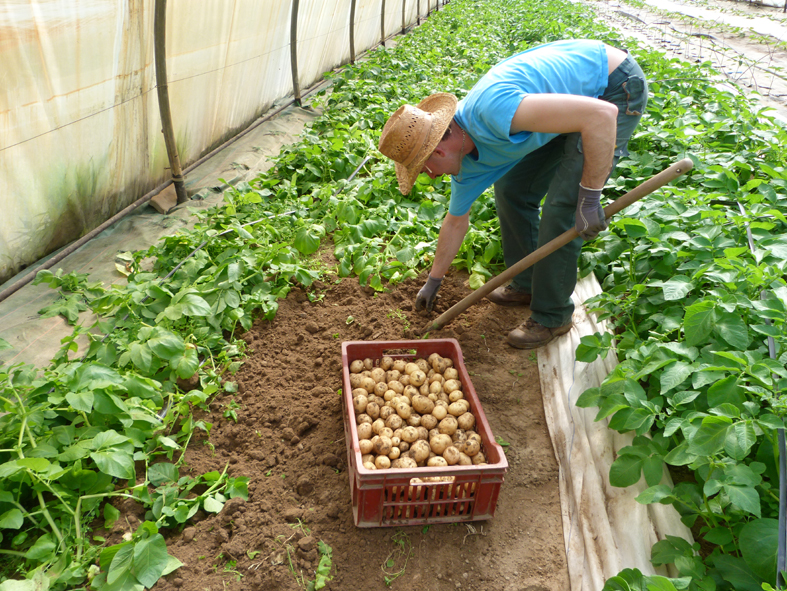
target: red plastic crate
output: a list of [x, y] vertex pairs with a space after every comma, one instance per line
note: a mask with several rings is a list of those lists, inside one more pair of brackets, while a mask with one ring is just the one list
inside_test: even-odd
[[[343, 377], [343, 414], [349, 465], [350, 483], [355, 526], [362, 527], [399, 526], [484, 520], [493, 518], [499, 493], [508, 465], [501, 446], [496, 443], [464, 363], [459, 343], [454, 339], [436, 339], [408, 341], [365, 341], [343, 342], [342, 347]], [[349, 365], [353, 360], [370, 358], [378, 362], [384, 356], [406, 359], [425, 358], [433, 353], [452, 359], [454, 366], [458, 371], [464, 394], [476, 419], [476, 429], [480, 436], [488, 464], [477, 466], [422, 467], [410, 469], [367, 470], [362, 463], [351, 393]], [[436, 482], [418, 482], [435, 477], [450, 477], [452, 481]]]

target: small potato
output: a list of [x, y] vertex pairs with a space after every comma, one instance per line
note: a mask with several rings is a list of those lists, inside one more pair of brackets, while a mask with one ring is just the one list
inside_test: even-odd
[[385, 405], [380, 409], [379, 418], [384, 421], [388, 419], [392, 415], [396, 413], [395, 409], [390, 406]]
[[433, 353], [428, 356], [427, 361], [430, 366], [431, 366], [435, 359], [439, 359], [442, 357], [437, 353]]
[[431, 451], [438, 455], [442, 455], [445, 450], [452, 444], [450, 436], [443, 434], [434, 437], [430, 439], [429, 443]]
[[391, 369], [386, 372], [386, 380], [384, 381], [389, 382], [398, 381], [402, 373], [397, 370]]
[[464, 443], [464, 447], [463, 451], [467, 456], [472, 457], [476, 456], [480, 451], [480, 442], [475, 439], [467, 439]]
[[393, 446], [390, 437], [382, 436], [376, 436], [371, 440], [375, 453], [380, 455], [387, 456], [390, 452]]
[[399, 448], [395, 446], [391, 448], [391, 452], [387, 455], [390, 460], [395, 460], [399, 458], [401, 453]]
[[361, 375], [356, 373], [357, 374], [351, 374], [350, 377], [350, 384], [353, 389], [360, 387], [364, 376]]
[[385, 356], [381, 359], [380, 366], [383, 370], [387, 371], [393, 366], [393, 362], [394, 362], [393, 358], [389, 356]]
[[429, 445], [426, 441], [418, 440], [412, 444], [410, 450], [412, 453], [411, 457], [419, 464], [426, 461], [428, 458], [431, 450]]
[[386, 373], [382, 368], [377, 367], [371, 370], [371, 378], [377, 383], [385, 381]]
[[451, 403], [451, 401], [446, 393], [442, 392], [441, 392], [439, 393], [438, 394], [438, 402], [444, 402], [446, 407]]
[[402, 359], [396, 359], [395, 361], [394, 359], [393, 369], [398, 371], [401, 373], [403, 373], [406, 366], [406, 361]]
[[363, 394], [359, 394], [353, 398], [353, 404], [356, 414], [364, 413], [368, 404], [368, 400], [367, 396]]
[[414, 427], [404, 427], [401, 432], [401, 440], [410, 443], [412, 443], [419, 439], [418, 438], [418, 429]]
[[419, 389], [419, 393], [422, 395], [426, 396], [430, 394], [429, 388], [429, 384], [425, 382], [425, 383], [420, 386]]
[[469, 456], [464, 453], [460, 452], [459, 457], [459, 461], [456, 463], [459, 465], [472, 465], [472, 460]]
[[454, 465], [458, 463], [460, 458], [460, 452], [452, 445], [446, 448], [443, 452], [442, 456], [446, 461], [448, 465]]
[[415, 386], [409, 385], [404, 387], [403, 395], [408, 398], [410, 402], [415, 396], [420, 395], [419, 391]]
[[394, 437], [401, 440], [402, 430], [401, 428], [394, 431], [392, 437]]
[[360, 395], [369, 396], [369, 392], [363, 388], [359, 387], [354, 389], [351, 392], [351, 396], [354, 398]]
[[404, 387], [400, 381], [391, 381], [389, 382], [388, 383], [388, 388], [396, 392], [396, 394], [402, 394], [404, 391]]
[[404, 370], [403, 370], [405, 374], [410, 375], [415, 371], [419, 371], [417, 364], [413, 362], [408, 362], [410, 363], [406, 363]]
[[417, 428], [419, 436], [419, 439], [427, 440], [429, 436], [429, 430], [428, 430], [422, 426], [417, 427]]
[[393, 430], [388, 427], [384, 427], [380, 432], [379, 434], [382, 438], [384, 436], [392, 439], [393, 437]]
[[478, 441], [479, 445], [482, 443], [482, 439], [480, 435], [477, 432], [473, 431], [468, 431], [466, 434], [468, 440], [472, 439], [476, 439]]
[[401, 441], [397, 447], [399, 447], [401, 453], [404, 453], [408, 451], [410, 447], [410, 443], [409, 443], [405, 441]]
[[422, 414], [426, 414], [431, 413], [434, 408], [434, 402], [427, 397], [418, 394], [412, 398], [412, 405], [414, 409], [418, 412]]
[[466, 430], [472, 429], [475, 425], [475, 416], [469, 412], [465, 412], [457, 418], [457, 423], [459, 428]]
[[[359, 425], [366, 423], [370, 424], [374, 421], [373, 420], [367, 413], [362, 413], [356, 416], [356, 423]], [[368, 410], [368, 406], [367, 404], [367, 408]]]
[[433, 429], [437, 426], [438, 422], [437, 418], [432, 414], [425, 414], [421, 416], [420, 425], [428, 429]]
[[434, 429], [429, 430], [427, 440], [429, 441], [433, 438], [441, 434], [437, 428], [432, 428]]
[[350, 367], [349, 368], [351, 373], [357, 374], [364, 370], [363, 360], [355, 360], [350, 363]]
[[433, 394], [438, 394], [442, 392], [443, 391], [443, 387], [441, 383], [439, 381], [435, 381], [430, 384], [429, 388], [429, 392]]
[[461, 389], [461, 384], [458, 380], [452, 379], [448, 379], [443, 385], [443, 390], [448, 394], [455, 391]]
[[409, 375], [409, 379], [410, 383], [414, 386], [419, 386], [426, 382], [426, 374], [419, 369], [417, 369]]
[[[371, 439], [373, 432], [371, 423], [363, 423], [357, 426], [357, 430], [359, 439], [363, 440], [364, 439]], [[368, 453], [367, 451], [363, 453]]]
[[366, 469], [371, 470], [375, 470], [377, 469], [375, 463], [370, 461], [368, 462], [364, 462], [363, 467]]
[[402, 385], [406, 387], [406, 386], [410, 385], [410, 378], [407, 374], [402, 374], [399, 379], [399, 381]]
[[379, 455], [375, 460], [375, 465], [377, 469], [389, 469], [391, 466], [391, 460], [385, 455]]
[[446, 459], [441, 456], [436, 456], [429, 459], [426, 466], [433, 467], [444, 467], [448, 465]]
[[409, 426], [416, 427], [420, 426], [421, 422], [421, 415], [415, 412], [412, 412], [406, 421]]
[[472, 456], [472, 461], [474, 465], [486, 464], [487, 462], [485, 457], [483, 453], [481, 452], [480, 452], [474, 456]]
[[401, 438], [395, 434], [391, 437], [393, 447], [397, 447], [399, 446], [401, 442]]
[[458, 380], [458, 372], [455, 368], [451, 367], [450, 367], [446, 369], [444, 373], [444, 377], [448, 380], [455, 379], [453, 380]]
[[374, 463], [374, 455], [370, 453], [371, 454], [366, 454], [362, 456], [362, 462], [364, 463], [369, 462]]
[[448, 398], [449, 402], [455, 402], [461, 400], [465, 399], [464, 398], [463, 392], [460, 390], [456, 390], [448, 394]]
[[458, 417], [466, 413], [468, 409], [467, 403], [463, 401], [457, 401], [451, 403], [448, 407], [448, 413], [456, 417]]
[[430, 384], [437, 382], [438, 382], [442, 385], [445, 381], [445, 379], [442, 375], [437, 373], [433, 373], [432, 375], [428, 377], [428, 380]]
[[383, 397], [385, 393], [388, 389], [387, 383], [383, 381], [382, 382], [378, 382], [375, 386], [373, 393], [377, 396], [379, 397]]
[[458, 427], [458, 423], [456, 418], [448, 414], [444, 419], [439, 422], [438, 427], [439, 432], [446, 434], [450, 436], [456, 431]]
[[385, 421], [385, 426], [389, 428], [393, 431], [401, 428], [403, 424], [403, 420], [401, 416], [397, 414], [391, 414]]
[[415, 362], [418, 367], [421, 371], [425, 373], [428, 372], [428, 371], [430, 367], [428, 361], [422, 358], [418, 358]]
[[447, 368], [451, 367], [452, 363], [450, 359], [442, 358], [438, 358], [440, 359], [436, 359], [431, 363], [432, 367], [436, 373], [443, 374]]
[[401, 463], [400, 465], [401, 459], [396, 459], [391, 462], [391, 467], [392, 469], [396, 469], [401, 468]]
[[373, 392], [376, 382], [370, 377], [364, 377], [361, 382], [360, 387], [369, 392]]
[[412, 413], [412, 409], [407, 402], [401, 402], [396, 405], [396, 412], [401, 419], [405, 420], [409, 418]]
[[403, 469], [412, 469], [418, 467], [416, 460], [410, 457], [400, 457], [399, 462], [399, 467]]
[[359, 439], [359, 450], [362, 455], [370, 454], [373, 450], [373, 445], [370, 439]]
[[[431, 413], [439, 422], [444, 419], [448, 413], [446, 406], [439, 405], [435, 405]], [[369, 412], [368, 407], [370, 405], [367, 405], [367, 413]], [[378, 412], [379, 415], [379, 409]]]
[[374, 367], [374, 361], [370, 358], [365, 358], [363, 361], [364, 368], [367, 370], [372, 370]]
[[394, 390], [390, 389], [387, 389], [383, 395], [383, 399], [387, 402], [387, 401], [391, 401], [393, 398], [397, 396], [397, 394]]
[[379, 435], [380, 431], [385, 427], [385, 423], [383, 419], [381, 418], [377, 418], [372, 424], [372, 430], [375, 434]]
[[371, 371], [369, 370], [364, 369], [364, 371], [362, 371], [360, 375], [364, 377], [371, 377]]

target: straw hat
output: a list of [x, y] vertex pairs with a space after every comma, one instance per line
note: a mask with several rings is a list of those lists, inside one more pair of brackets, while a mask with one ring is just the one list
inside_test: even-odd
[[379, 143], [379, 151], [394, 161], [400, 192], [405, 195], [409, 193], [425, 163], [441, 140], [453, 117], [456, 110], [457, 100], [454, 95], [447, 93], [437, 93], [425, 98], [416, 106], [405, 104], [392, 115], [384, 126]]

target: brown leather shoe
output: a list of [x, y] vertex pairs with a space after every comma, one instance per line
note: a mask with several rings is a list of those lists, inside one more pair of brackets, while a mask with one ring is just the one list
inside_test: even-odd
[[552, 328], [546, 327], [529, 318], [524, 323], [508, 333], [507, 343], [516, 348], [525, 349], [533, 349], [541, 347], [547, 344], [559, 336], [569, 332], [573, 325], [573, 321], [564, 326]]
[[498, 305], [505, 306], [528, 306], [531, 302], [531, 294], [517, 290], [509, 285], [499, 287], [486, 296], [488, 300]]

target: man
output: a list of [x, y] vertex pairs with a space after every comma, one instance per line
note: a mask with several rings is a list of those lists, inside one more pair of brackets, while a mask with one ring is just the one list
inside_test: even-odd
[[441, 93], [425, 98], [418, 106], [404, 105], [385, 124], [378, 149], [394, 161], [401, 193], [408, 194], [421, 171], [433, 178], [445, 174], [453, 175], [449, 210], [442, 225], [430, 277], [416, 298], [416, 308], [432, 310], [439, 286], [461, 245], [469, 225], [469, 213], [474, 201], [493, 183], [506, 266], [510, 266], [575, 225], [580, 237], [515, 277], [508, 286], [498, 288], [487, 297], [496, 304], [506, 306], [531, 306], [531, 318], [508, 334], [508, 344], [525, 350], [543, 346], [572, 327], [572, 294], [577, 278], [577, 263], [583, 240], [590, 240], [607, 227], [600, 201], [601, 191], [616, 161], [627, 152], [627, 143], [647, 104], [647, 84], [642, 70], [628, 53], [593, 40], [565, 40], [539, 46], [515, 55], [492, 67], [459, 103], [453, 95]]

